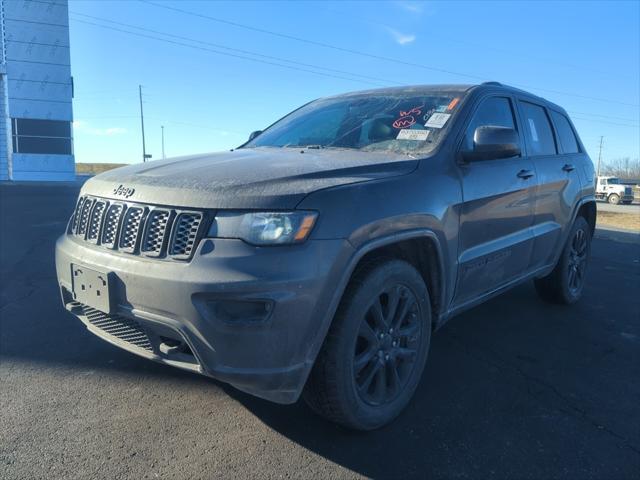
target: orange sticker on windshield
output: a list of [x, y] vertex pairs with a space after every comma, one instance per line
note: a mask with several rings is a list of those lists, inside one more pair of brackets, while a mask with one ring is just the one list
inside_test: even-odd
[[459, 100], [460, 99], [456, 97], [450, 102], [447, 108], [447, 110], [452, 110], [458, 104]]

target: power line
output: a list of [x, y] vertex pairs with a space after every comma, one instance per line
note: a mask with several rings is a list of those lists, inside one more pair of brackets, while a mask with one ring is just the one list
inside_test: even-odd
[[[160, 4], [147, 0], [138, 0], [141, 2], [158, 8], [162, 8], [224, 24], [273, 36], [352, 54], [425, 69], [476, 80], [485, 81], [486, 77], [439, 68], [427, 65], [374, 54], [323, 42], [317, 41], [247, 25], [199, 13], [168, 5]], [[551, 89], [542, 88], [524, 84], [510, 83], [516, 87], [529, 89], [603, 102], [612, 103], [635, 107], [639, 107], [640, 105], [623, 102], [616, 100], [595, 97]]]
[[582, 115], [587, 115], [605, 118], [620, 120], [629, 122], [633, 122], [634, 120], [632, 119], [613, 116], [598, 114], [591, 113], [587, 112], [567, 111], [568, 113]]
[[84, 14], [77, 12], [69, 11], [74, 15], [88, 18], [121, 26], [135, 29], [156, 34], [187, 41], [235, 52], [283, 62], [290, 63], [306, 67], [338, 73], [377, 81], [384, 82], [390, 85], [396, 85], [398, 82], [387, 79], [326, 67], [306, 63], [275, 56], [266, 55], [251, 51], [236, 48], [216, 43], [204, 41], [174, 34], [116, 21], [100, 17]]
[[[106, 29], [150, 39], [213, 53], [237, 58], [305, 72], [313, 74], [357, 82], [363, 83], [375, 86], [385, 86], [362, 80], [306, 69], [269, 61], [248, 57], [243, 55], [235, 54], [198, 46], [137, 32], [131, 31], [74, 18], [72, 20], [78, 22]], [[198, 43], [208, 44], [209, 43], [197, 40], [165, 33], [164, 32], [147, 29], [105, 19], [98, 17], [83, 15], [84, 16], [108, 22], [142, 30], [151, 31], [160, 35], [171, 36]], [[637, 128], [637, 125], [624, 124], [596, 119], [574, 117], [576, 119], [615, 125], [632, 127]], [[297, 62], [277, 57], [272, 57], [244, 50], [239, 50], [248, 54], [270, 58], [276, 58], [286, 62], [295, 63]], [[322, 69], [323, 67], [307, 64], [303, 64], [315, 68]], [[238, 50], [230, 47], [220, 46], [220, 48], [228, 48], [232, 50]], [[350, 75], [358, 75], [344, 71], [343, 73]], [[597, 114], [593, 114], [582, 112], [584, 114], [598, 116]]]
[[636, 124], [629, 124], [614, 122], [606, 121], [604, 120], [587, 118], [579, 117], [572, 115], [571, 119], [574, 119], [594, 122], [597, 123], [613, 125], [620, 126], [636, 128], [640, 127], [640, 125]]
[[293, 70], [305, 72], [323, 76], [367, 84], [375, 86], [381, 86], [381, 85], [362, 80], [311, 70], [264, 60], [212, 49], [158, 37], [137, 32], [134, 32], [118, 28], [78, 19], [72, 19], [76, 22], [87, 24], [136, 36], [155, 40], [186, 47], [218, 54], [247, 60], [260, 63], [276, 66]]

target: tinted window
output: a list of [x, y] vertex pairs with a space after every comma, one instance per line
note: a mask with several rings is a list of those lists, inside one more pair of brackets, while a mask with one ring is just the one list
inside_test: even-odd
[[64, 154], [68, 155], [72, 154], [72, 150], [71, 139], [65, 138], [47, 138], [43, 137], [13, 136], [13, 153], [20, 153], [43, 154]]
[[71, 123], [67, 121], [41, 120], [35, 119], [14, 119], [13, 125], [14, 135], [36, 136], [43, 137], [71, 137]]
[[579, 151], [578, 143], [573, 130], [567, 118], [563, 115], [552, 110], [551, 112], [563, 153], [578, 153]]
[[45, 154], [72, 154], [71, 123], [67, 121], [63, 121], [32, 119], [18, 119], [14, 118], [11, 123], [12, 127], [13, 153], [20, 153]]
[[530, 150], [530, 155], [551, 155], [556, 154], [556, 147], [554, 138], [550, 123], [544, 108], [527, 102], [522, 102], [521, 105], [525, 124], [524, 129], [526, 133]]
[[467, 128], [465, 139], [465, 149], [469, 151], [473, 150], [473, 146], [474, 133], [476, 129], [481, 126], [492, 126], [507, 127], [516, 130], [511, 102], [508, 98], [500, 97], [491, 97], [483, 101], [478, 109], [475, 113]]
[[246, 148], [259, 147], [285, 148], [289, 147], [346, 148], [367, 151], [390, 151], [404, 154], [423, 153], [433, 150], [442, 139], [453, 122], [462, 98], [453, 92], [426, 91], [422, 93], [413, 90], [407, 93], [385, 93], [348, 95], [317, 100], [295, 111], [274, 124], [253, 140], [246, 144]]

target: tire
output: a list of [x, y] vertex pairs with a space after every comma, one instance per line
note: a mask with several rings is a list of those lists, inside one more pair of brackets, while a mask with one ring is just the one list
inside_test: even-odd
[[607, 200], [609, 204], [611, 204], [616, 205], [620, 203], [620, 196], [617, 194], [612, 194], [610, 195], [609, 195]]
[[585, 218], [579, 215], [575, 220], [557, 264], [552, 272], [547, 276], [534, 281], [535, 287], [541, 298], [551, 303], [569, 305], [579, 300], [583, 290], [591, 249], [591, 230]]
[[399, 259], [374, 262], [358, 270], [346, 290], [304, 390], [303, 397], [312, 410], [329, 420], [350, 428], [360, 430], [373, 430], [391, 422], [407, 405], [415, 392], [425, 366], [431, 335], [431, 307], [427, 288], [420, 274], [408, 263]]
[[622, 203], [626, 205], [628, 205], [632, 204], [632, 201], [623, 201]]

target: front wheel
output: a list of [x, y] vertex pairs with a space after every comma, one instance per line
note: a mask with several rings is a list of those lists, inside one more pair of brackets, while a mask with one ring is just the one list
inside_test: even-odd
[[620, 203], [620, 196], [616, 194], [610, 194], [608, 198], [608, 203], [611, 204], [616, 205]]
[[315, 412], [334, 422], [359, 430], [377, 429], [393, 420], [409, 402], [418, 384], [425, 365], [431, 336], [431, 315], [428, 291], [422, 277], [412, 265], [400, 260], [389, 260], [368, 265], [358, 271], [348, 286], [304, 390], [304, 399]]
[[579, 299], [582, 293], [591, 249], [591, 230], [585, 218], [580, 216], [576, 218], [557, 264], [553, 271], [547, 276], [534, 281], [537, 292], [546, 301], [558, 304], [573, 304]]

